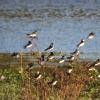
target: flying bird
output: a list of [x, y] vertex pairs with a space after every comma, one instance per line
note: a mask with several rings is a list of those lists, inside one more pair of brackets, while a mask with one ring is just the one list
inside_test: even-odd
[[91, 34], [90, 32], [87, 38], [88, 39], [93, 39], [95, 37], [95, 33], [91, 32]]
[[85, 40], [81, 39], [82, 40], [78, 43], [77, 48], [79, 48], [83, 46], [84, 46], [85, 42]]
[[28, 42], [24, 47], [24, 49], [32, 47], [32, 43], [33, 42], [29, 41]]
[[37, 31], [34, 31], [34, 32], [27, 34], [26, 35], [31, 38], [36, 38], [37, 34]]
[[49, 51], [47, 50], [51, 51], [54, 47], [54, 43], [51, 43], [48, 48], [47, 48], [43, 51]]

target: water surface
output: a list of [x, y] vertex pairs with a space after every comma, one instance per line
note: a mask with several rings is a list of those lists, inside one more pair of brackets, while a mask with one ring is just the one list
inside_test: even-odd
[[[7, 52], [22, 51], [26, 52], [30, 50], [24, 50], [23, 47], [27, 42], [28, 40], [26, 36], [27, 33], [30, 33], [37, 29], [38, 33], [38, 40], [34, 41], [37, 45], [39, 51], [43, 51], [51, 42], [54, 42], [55, 47], [54, 51], [56, 51], [60, 52], [60, 51], [69, 53], [73, 51], [76, 47], [77, 43], [83, 38], [84, 39], [86, 38], [89, 32], [95, 32], [96, 36], [96, 38], [87, 42], [85, 46], [81, 48], [81, 51], [84, 55], [84, 57], [89, 58], [96, 58], [100, 57], [100, 8], [100, 4], [99, 0], [95, 2], [93, 0], [88, 2], [84, 2], [80, 0], [75, 0], [75, 2], [72, 1], [72, 0], [67, 3], [64, 0], [63, 4], [60, 0], [57, 4], [56, 0], [55, 1], [54, 3], [53, 0], [49, 6], [47, 1], [45, 0], [44, 6], [41, 2], [36, 2], [38, 6], [35, 6], [35, 2], [33, 5], [31, 0], [30, 4], [27, 0], [25, 0], [25, 1], [25, 3], [18, 1], [17, 4], [14, 2], [11, 3], [11, 0], [7, 5], [7, 2], [1, 2], [0, 11], [0, 52]], [[37, 50], [36, 47], [33, 46], [33, 50]], [[65, 5], [64, 2], [66, 3]]]

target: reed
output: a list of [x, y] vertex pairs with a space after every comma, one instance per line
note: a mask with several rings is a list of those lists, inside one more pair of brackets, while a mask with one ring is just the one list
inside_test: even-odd
[[[19, 62], [15, 65], [14, 64], [9, 66], [10, 67], [5, 67], [1, 66], [0, 71], [0, 78], [2, 74], [3, 75], [6, 77], [4, 80], [0, 81], [0, 98], [1, 100], [10, 99], [17, 100], [21, 99], [28, 100], [66, 100], [76, 100], [82, 97], [93, 98], [97, 96], [98, 98], [100, 89], [99, 88], [100, 83], [98, 77], [97, 79], [97, 75], [100, 73], [100, 69], [96, 71], [90, 72], [87, 67], [92, 62], [83, 62], [85, 61], [77, 62], [66, 62], [60, 66], [61, 65], [56, 64], [57, 62], [52, 61], [46, 64], [43, 68], [39, 67], [38, 63], [36, 63], [36, 67], [34, 64], [33, 69], [27, 71], [25, 65], [30, 61], [25, 60], [25, 58], [23, 54], [21, 54]], [[41, 72], [42, 78], [38, 80], [34, 77], [37, 71]], [[48, 84], [54, 79], [57, 80], [57, 84], [53, 86], [52, 84]], [[68, 69], [70, 68], [74, 68], [73, 69], [71, 73], [68, 73]], [[19, 69], [20, 69], [22, 73], [19, 73]], [[93, 94], [96, 94], [97, 92], [98, 96]], [[98, 89], [98, 93], [97, 91], [96, 89]], [[90, 77], [93, 76], [93, 78]], [[50, 64], [51, 63], [53, 64]], [[94, 86], [96, 87], [93, 87]]]

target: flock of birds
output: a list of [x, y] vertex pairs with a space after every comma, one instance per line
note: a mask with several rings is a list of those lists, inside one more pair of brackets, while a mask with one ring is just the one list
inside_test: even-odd
[[[69, 57], [67, 57], [68, 61], [72, 61], [80, 59], [79, 58], [80, 52], [80, 48], [84, 46], [87, 41], [87, 40], [91, 40], [94, 39], [95, 35], [95, 33], [91, 32], [90, 32], [87, 37], [86, 40], [82, 39], [81, 39], [79, 43], [77, 44], [76, 49], [74, 52], [71, 52]], [[51, 52], [50, 53], [47, 57], [46, 59], [45, 56], [42, 52], [41, 55], [41, 56], [39, 60], [39, 63], [42, 67], [44, 65], [46, 61], [51, 60], [55, 58], [54, 52], [52, 51], [54, 48], [54, 43], [52, 42], [45, 50], [44, 48], [45, 53], [47, 51]], [[24, 49], [32, 48], [33, 45], [32, 40], [34, 39], [38, 39], [37, 36], [37, 31], [35, 31], [29, 34], [26, 34], [29, 39], [31, 39], [26, 43], [28, 44], [24, 45]], [[89, 67], [89, 68], [93, 68], [92, 67], [100, 65], [100, 59], [98, 59], [92, 63]], [[60, 58], [58, 63], [64, 63], [66, 59], [65, 60], [65, 55], [61, 55], [63, 56]], [[32, 68], [34, 64], [33, 63], [29, 63], [27, 66], [27, 67], [26, 71], [27, 70], [33, 69]], [[35, 79], [36, 77], [37, 80], [41, 78], [42, 76], [39, 71], [36, 73]], [[49, 84], [54, 85], [52, 86], [56, 85], [57, 82], [58, 81], [53, 79], [52, 81], [47, 84]], [[14, 52], [11, 56], [15, 57], [16, 56], [18, 58], [20, 56], [19, 53]], [[69, 75], [72, 71], [72, 69], [69, 69], [68, 71]]]

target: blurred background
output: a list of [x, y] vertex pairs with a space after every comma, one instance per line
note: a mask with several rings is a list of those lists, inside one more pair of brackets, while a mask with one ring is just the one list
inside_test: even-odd
[[[21, 51], [26, 52], [29, 50], [24, 50], [23, 47], [27, 42], [28, 40], [26, 36], [27, 33], [30, 33], [36, 30], [37, 30], [38, 34], [37, 33], [38, 39], [39, 40], [34, 40], [35, 44], [37, 44], [38, 48], [39, 51], [43, 51], [51, 42], [55, 42], [54, 43], [55, 48], [54, 51], [61, 52], [66, 52], [68, 53], [74, 51], [76, 48], [77, 43], [82, 39], [86, 39], [87, 36], [89, 32], [93, 32], [96, 34], [96, 38], [87, 42], [85, 46], [81, 48], [81, 51], [84, 56], [84, 58], [96, 58], [100, 57], [100, 0], [0, 0], [0, 52], [14, 52]], [[33, 51], [37, 51], [34, 45], [33, 46]]]

